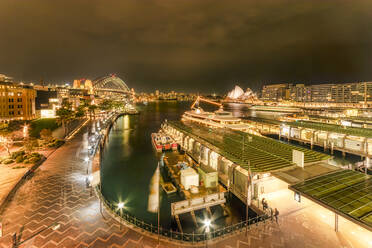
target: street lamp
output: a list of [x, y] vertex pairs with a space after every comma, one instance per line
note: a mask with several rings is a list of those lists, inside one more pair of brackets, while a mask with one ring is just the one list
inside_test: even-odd
[[123, 209], [125, 205], [124, 202], [119, 202], [118, 204], [118, 208], [120, 211], [120, 231], [122, 228], [122, 209]]
[[28, 125], [25, 124], [23, 127], [23, 137], [26, 138], [28, 137]]
[[205, 241], [206, 247], [208, 246], [207, 235], [207, 233], [211, 232], [210, 231], [211, 221], [210, 219], [206, 219], [204, 220], [205, 232]]
[[123, 202], [119, 202], [118, 204], [118, 208], [120, 211], [123, 207], [124, 209], [124, 203]]
[[211, 221], [212, 220], [207, 219], [205, 220], [204, 221], [204, 225], [206, 229], [205, 228], [205, 232], [209, 232], [210, 231]]

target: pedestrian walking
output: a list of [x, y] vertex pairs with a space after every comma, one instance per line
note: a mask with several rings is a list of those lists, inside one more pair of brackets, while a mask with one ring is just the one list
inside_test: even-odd
[[273, 210], [274, 209], [270, 208], [270, 213], [271, 221], [273, 221]]
[[275, 218], [276, 222], [277, 223], [278, 223], [278, 219], [279, 211], [278, 212], [277, 208], [275, 208], [274, 213]]
[[264, 209], [265, 203], [265, 198], [262, 198], [262, 201], [261, 201], [263, 209]]

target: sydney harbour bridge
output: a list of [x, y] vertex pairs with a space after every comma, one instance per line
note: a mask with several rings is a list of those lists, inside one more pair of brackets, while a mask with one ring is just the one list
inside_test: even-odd
[[92, 83], [94, 94], [101, 96], [99, 97], [108, 98], [126, 98], [126, 99], [130, 98], [132, 92], [123, 80], [115, 75], [116, 74], [109, 74], [111, 75], [101, 77], [94, 80], [93, 81]]

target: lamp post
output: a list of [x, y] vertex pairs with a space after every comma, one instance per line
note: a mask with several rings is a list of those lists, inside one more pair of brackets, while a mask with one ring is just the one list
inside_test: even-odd
[[207, 236], [210, 231], [211, 221], [210, 219], [206, 219], [204, 220], [205, 232], [205, 237], [206, 247], [208, 247], [208, 243]]
[[23, 127], [23, 138], [27, 138], [28, 136], [28, 125], [25, 124]]
[[120, 211], [120, 231], [122, 228], [122, 209], [124, 208], [125, 204], [123, 202], [119, 202], [118, 204], [118, 208]]

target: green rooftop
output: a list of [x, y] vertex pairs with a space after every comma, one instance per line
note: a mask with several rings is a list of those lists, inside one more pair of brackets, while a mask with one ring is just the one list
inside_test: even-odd
[[277, 120], [272, 120], [260, 118], [249, 118], [248, 120], [270, 124], [279, 125], [283, 124], [294, 127], [298, 127], [311, 129], [336, 133], [339, 133], [354, 136], [364, 137], [368, 138], [372, 138], [372, 129], [365, 128], [349, 127], [334, 124], [305, 121], [282, 122]]
[[270, 138], [253, 135], [241, 132], [224, 129], [211, 129], [204, 126], [193, 123], [191, 125], [176, 121], [168, 122], [170, 125], [203, 143], [231, 161], [248, 170], [249, 166], [252, 172], [265, 172], [276, 171], [287, 167], [294, 166], [292, 162], [292, 150], [295, 149], [304, 152], [305, 163], [309, 163], [321, 161], [330, 158], [327, 154], [317, 152], [304, 148], [284, 143]]
[[285, 122], [285, 124], [291, 126], [307, 128], [337, 133], [340, 133], [353, 136], [357, 136], [361, 137], [372, 138], [372, 129], [361, 128], [353, 127], [347, 127], [339, 125], [333, 124], [312, 122], [300, 121], [296, 121], [294, 122]]
[[370, 230], [372, 230], [372, 177], [356, 171], [346, 170], [339, 171], [321, 176], [290, 186], [291, 189], [304, 195], [319, 203], [335, 212], [364, 226]]

